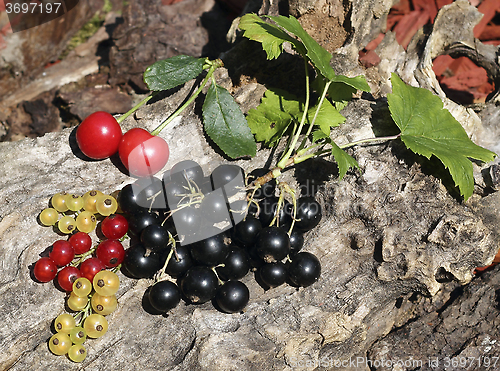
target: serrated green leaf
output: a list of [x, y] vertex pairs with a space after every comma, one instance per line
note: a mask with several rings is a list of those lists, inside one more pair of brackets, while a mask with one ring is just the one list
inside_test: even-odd
[[239, 28], [244, 31], [243, 36], [261, 43], [263, 48], [267, 55], [268, 60], [274, 59], [279, 57], [283, 50], [283, 43], [287, 41], [300, 48], [300, 41], [293, 38], [280, 28], [272, 24], [267, 23], [255, 14], [249, 13], [240, 18]]
[[146, 68], [143, 77], [145, 83], [151, 91], [161, 91], [173, 88], [189, 81], [197, 77], [203, 70], [203, 66], [205, 62], [205, 58], [196, 58], [185, 55], [179, 55], [167, 59], [158, 61]]
[[267, 146], [273, 146], [277, 143], [294, 119], [300, 114], [303, 104], [299, 102], [297, 97], [281, 89], [268, 89], [265, 93], [260, 105], [255, 109], [249, 110], [247, 117], [248, 124], [257, 141], [262, 142]]
[[342, 149], [333, 141], [329, 141], [332, 146], [331, 152], [334, 157], [339, 169], [339, 180], [342, 180], [345, 175], [350, 168], [360, 168], [356, 160]]
[[[324, 132], [326, 135], [330, 135], [331, 128], [338, 126], [346, 120], [344, 116], [342, 116], [336, 108], [332, 105], [328, 99], [324, 99], [317, 117], [314, 123], [315, 125], [319, 126], [320, 130]], [[310, 123], [313, 119], [317, 109], [317, 104], [308, 110], [308, 120]]]
[[207, 134], [219, 147], [225, 153], [232, 158], [236, 158], [244, 156], [255, 156], [256, 152], [256, 144], [250, 129], [245, 118], [238, 105], [228, 91], [222, 87], [212, 83], [208, 90], [202, 109], [205, 130]]
[[283, 16], [266, 16], [291, 33], [300, 39], [305, 48], [305, 52], [298, 49], [296, 50], [300, 53], [307, 56], [313, 64], [320, 72], [323, 76], [332, 81], [336, 76], [334, 71], [330, 64], [332, 56], [329, 52], [318, 44], [302, 27], [296, 18], [290, 15], [288, 18]]
[[325, 139], [330, 137], [322, 131], [320, 130], [315, 130], [317, 131], [313, 131], [312, 136], [312, 142], [315, 143], [319, 141], [320, 140]]
[[496, 154], [475, 144], [470, 140], [462, 126], [451, 114], [448, 110], [444, 109], [441, 99], [425, 89], [408, 86], [393, 72], [391, 79], [394, 93], [388, 95], [389, 108], [393, 119], [401, 131], [401, 139], [409, 149], [429, 159], [433, 155], [437, 157], [449, 171], [460, 192], [466, 201], [472, 194], [474, 185], [472, 162], [467, 158], [472, 158], [486, 162], [492, 161]]

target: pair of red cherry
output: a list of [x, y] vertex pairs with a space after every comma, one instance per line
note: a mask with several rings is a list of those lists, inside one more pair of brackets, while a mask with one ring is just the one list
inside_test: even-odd
[[140, 128], [134, 128], [123, 134], [120, 126], [117, 121], [110, 113], [99, 111], [91, 114], [79, 125], [76, 131], [76, 140], [79, 147], [83, 154], [93, 159], [105, 159], [118, 152], [120, 159], [129, 172], [131, 176], [143, 177], [152, 175], [161, 170], [168, 161], [169, 153], [169, 147], [165, 140], [157, 136], [154, 136], [144, 129]]

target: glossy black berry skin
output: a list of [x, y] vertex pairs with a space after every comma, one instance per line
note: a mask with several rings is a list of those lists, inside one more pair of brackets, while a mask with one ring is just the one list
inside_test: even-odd
[[209, 267], [201, 266], [194, 266], [187, 271], [183, 277], [181, 277], [179, 285], [182, 293], [191, 303], [199, 304], [204, 303], [214, 298], [218, 287], [218, 280], [216, 275]]
[[217, 304], [222, 311], [229, 313], [234, 313], [241, 312], [245, 308], [249, 301], [249, 291], [246, 285], [239, 281], [228, 281], [218, 288], [215, 298]]
[[214, 169], [211, 175], [212, 185], [213, 189], [216, 190], [219, 188], [224, 187], [225, 194], [229, 197], [235, 194], [240, 191], [245, 187], [244, 180], [244, 172], [242, 168], [236, 165], [228, 164], [223, 164]]
[[305, 287], [311, 285], [316, 282], [319, 278], [321, 273], [321, 265], [319, 259], [314, 255], [308, 252], [300, 252], [294, 256], [293, 259], [288, 268], [288, 273], [290, 279], [295, 285]]
[[161, 267], [160, 258], [159, 254], [139, 244], [140, 245], [135, 245], [127, 249], [122, 265], [125, 271], [129, 273], [129, 275], [136, 279], [152, 277]]
[[177, 285], [170, 281], [159, 281], [152, 286], [149, 292], [149, 300], [152, 307], [160, 312], [166, 312], [176, 307], [179, 303], [181, 299], [181, 294], [179, 289]]
[[185, 195], [189, 194], [189, 190], [185, 188], [182, 184], [174, 181], [170, 181], [164, 185], [164, 191], [167, 202], [168, 207], [172, 210], [176, 209], [177, 207], [185, 201], [187, 202], [188, 200]]
[[225, 234], [219, 234], [214, 236], [213, 236], [197, 242], [190, 245], [190, 252], [192, 257], [198, 264], [212, 267], [222, 263], [229, 253], [230, 249], [227, 243]]
[[258, 235], [262, 229], [262, 225], [258, 218], [248, 215], [246, 219], [235, 225], [233, 231], [233, 237], [238, 246], [245, 247], [249, 247], [255, 244]]
[[216, 268], [218, 274], [221, 279], [225, 281], [230, 280], [237, 280], [243, 278], [248, 272], [250, 268], [250, 259], [248, 253], [243, 249], [232, 245], [230, 252], [223, 262], [224, 266]]
[[[267, 197], [273, 197], [275, 194], [276, 185], [277, 185], [276, 179], [272, 179], [272, 180], [264, 184], [253, 193], [253, 191], [249, 191], [254, 194], [253, 195], [255, 199], [261, 199]], [[263, 176], [269, 173], [270, 169], [261, 168], [257, 168], [250, 172], [248, 176], [248, 183], [250, 184], [258, 178]]]
[[[166, 269], [166, 273], [172, 277], [177, 278], [181, 276], [189, 270], [194, 264], [189, 251], [189, 247], [177, 244], [176, 248], [177, 256], [173, 253], [167, 265]], [[162, 266], [167, 258], [170, 251], [166, 251], [163, 254]]]
[[302, 249], [304, 242], [304, 238], [303, 233], [298, 231], [295, 228], [290, 235], [289, 240], [290, 238], [290, 254], [293, 255], [297, 253]]
[[155, 177], [148, 177], [144, 178], [141, 178], [134, 183], [134, 190], [138, 192], [137, 201], [138, 205], [147, 210], [152, 209], [150, 210], [166, 209], [167, 205], [166, 199], [165, 195], [163, 191], [163, 184], [161, 180]]
[[277, 262], [273, 263], [267, 263], [263, 265], [259, 268], [259, 272], [260, 278], [262, 282], [271, 288], [277, 287], [285, 283], [288, 275], [287, 269], [285, 264], [281, 262]]
[[139, 237], [141, 233], [147, 226], [157, 224], [155, 225], [160, 225], [160, 220], [157, 214], [144, 211], [134, 213], [129, 219], [128, 217], [129, 227], [129, 231], [130, 231]]
[[256, 243], [256, 250], [257, 254], [264, 262], [269, 263], [280, 261], [286, 257], [290, 252], [290, 243], [288, 234], [284, 229], [276, 227], [266, 227], [259, 234]]
[[[272, 221], [277, 213], [278, 201], [278, 197], [272, 197], [264, 198], [259, 204], [260, 210], [259, 218], [263, 227], [269, 226]], [[290, 227], [292, 221], [291, 214], [293, 208], [292, 204], [288, 200], [284, 200], [280, 208], [277, 222], [279, 223], [277, 225], [286, 229]]]
[[166, 247], [169, 241], [169, 236], [167, 230], [161, 226], [157, 224], [152, 224], [143, 229], [141, 233], [141, 241], [144, 246], [150, 248], [154, 249], [159, 250]]
[[296, 219], [297, 220], [294, 227], [298, 230], [304, 232], [308, 231], [312, 229], [317, 226], [320, 221], [322, 217], [322, 212], [320, 204], [313, 197], [309, 196], [298, 198], [297, 203]]
[[128, 184], [121, 189], [118, 195], [118, 199], [117, 200], [120, 206], [121, 210], [128, 214], [132, 214], [144, 210], [138, 203], [139, 193], [133, 184]]
[[183, 185], [188, 185], [188, 180], [195, 183], [199, 188], [203, 182], [204, 176], [203, 171], [201, 167], [197, 162], [190, 160], [185, 160], [179, 162], [174, 165], [170, 171], [170, 178], [176, 182]]

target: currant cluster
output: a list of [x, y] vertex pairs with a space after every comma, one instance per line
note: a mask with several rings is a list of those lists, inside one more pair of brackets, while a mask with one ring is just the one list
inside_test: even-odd
[[55, 194], [51, 199], [51, 207], [45, 209], [40, 213], [39, 218], [41, 223], [46, 226], [57, 226], [60, 232], [67, 234], [73, 233], [77, 230], [82, 232], [89, 233], [95, 229], [97, 224], [97, 219], [96, 214], [103, 216], [108, 216], [116, 212], [118, 208], [117, 200], [111, 195], [104, 194], [100, 191], [92, 190], [86, 193], [82, 196], [73, 194], [61, 193]]
[[108, 322], [104, 316], [113, 312], [117, 307], [118, 302], [115, 295], [119, 287], [119, 278], [114, 272], [107, 270], [101, 270], [93, 278], [92, 282], [85, 277], [81, 277], [75, 280], [72, 286], [72, 291], [67, 300], [67, 306], [76, 314], [63, 313], [56, 318], [54, 324], [54, 328], [56, 332], [49, 340], [49, 348], [52, 353], [56, 355], [67, 355], [69, 359], [75, 362], [81, 362], [86, 358], [87, 350], [83, 344], [87, 338], [98, 338], [102, 336], [107, 332], [108, 326]]
[[[253, 268], [259, 267], [259, 277], [268, 287], [277, 287], [288, 279], [298, 286], [307, 286], [318, 280], [321, 269], [319, 261], [313, 254], [299, 251], [304, 243], [303, 232], [315, 227], [321, 219], [321, 208], [314, 198], [304, 197], [298, 199], [296, 205], [275, 196], [276, 182], [272, 181], [259, 188], [249, 187], [242, 168], [235, 165], [220, 165], [206, 178], [200, 165], [193, 161], [188, 160], [177, 163], [161, 178], [142, 179], [124, 187], [118, 197], [119, 204], [129, 222], [129, 230], [135, 241], [127, 251], [122, 267], [128, 275], [134, 278], [155, 278], [155, 283], [145, 292], [151, 306], [159, 312], [166, 312], [177, 306], [182, 298], [191, 303], [204, 303], [211, 300], [222, 311], [231, 313], [243, 311], [249, 300], [249, 290], [241, 280]], [[247, 179], [259, 177], [268, 172], [264, 169], [255, 169]]]
[[[111, 269], [117, 270], [125, 256], [125, 250], [120, 240], [124, 238], [128, 230], [128, 222], [123, 215], [114, 214], [118, 209], [118, 203], [113, 196], [104, 194], [93, 189], [82, 196], [59, 193], [51, 198], [51, 208], [44, 209], [39, 216], [40, 222], [47, 226], [57, 226], [60, 232], [71, 235], [67, 240], [61, 239], [54, 242], [48, 255], [39, 259], [34, 265], [33, 274], [37, 281], [44, 283], [56, 279], [59, 287], [69, 293], [66, 306], [76, 314], [63, 314], [56, 319], [55, 325], [56, 333], [49, 341], [49, 348], [56, 355], [68, 354], [69, 359], [80, 363], [86, 356], [86, 350], [82, 344], [87, 336], [96, 338], [103, 335], [107, 330], [107, 321], [103, 316], [113, 312], [117, 305], [116, 292], [119, 286], [118, 276]], [[100, 236], [100, 242], [94, 247], [91, 234], [97, 227], [96, 236]], [[59, 220], [59, 213], [63, 214]]]

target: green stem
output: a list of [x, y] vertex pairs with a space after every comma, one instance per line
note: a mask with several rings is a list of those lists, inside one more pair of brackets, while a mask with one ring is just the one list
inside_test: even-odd
[[150, 95], [145, 98], [141, 101], [135, 106], [127, 112], [118, 118], [117, 121], [119, 124], [145, 104], [152, 98], [157, 94], [160, 92], [155, 91]]
[[222, 66], [222, 61], [217, 60], [212, 62], [206, 76], [202, 82], [200, 86], [187, 101], [170, 116], [156, 128], [150, 133], [155, 136], [156, 136], [188, 106], [192, 103], [201, 92], [211, 78], [214, 72], [218, 67]]
[[277, 163], [277, 167], [281, 169], [284, 168], [294, 149], [298, 140], [303, 127], [307, 117], [307, 113], [309, 106], [310, 95], [309, 80], [308, 66], [308, 62], [309, 61], [305, 60], [305, 69], [306, 91], [306, 99], [304, 107], [304, 111], [298, 128], [288, 149], [282, 159]]
[[321, 96], [313, 119], [310, 124], [308, 128], [308, 130], [300, 145], [298, 149], [299, 153], [305, 146], [307, 139], [311, 133], [312, 130], [322, 105], [327, 93], [328, 89], [332, 82], [333, 81], [328, 81], [325, 85], [324, 89]]
[[357, 145], [365, 143], [376, 142], [382, 141], [393, 140], [399, 138], [401, 135], [401, 133], [398, 134], [393, 136], [380, 137], [376, 137], [364, 139], [348, 143], [343, 145], [339, 145], [339, 148], [343, 149], [351, 147]]

